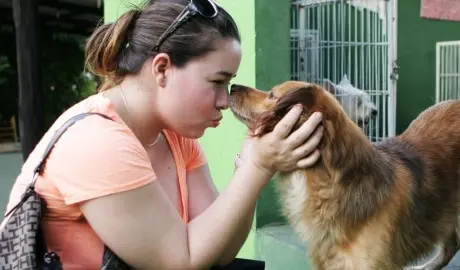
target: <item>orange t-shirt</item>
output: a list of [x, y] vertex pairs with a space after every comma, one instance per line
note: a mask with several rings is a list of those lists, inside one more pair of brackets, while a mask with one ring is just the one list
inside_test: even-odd
[[[44, 198], [47, 205], [43, 223], [44, 236], [50, 250], [57, 252], [61, 257], [64, 269], [100, 269], [103, 252], [103, 244], [85, 219], [78, 204], [87, 200], [136, 188], [154, 181], [156, 177], [145, 149], [115, 111], [110, 101], [101, 94], [96, 94], [75, 105], [60, 116], [38, 144], [25, 163], [13, 187], [7, 209], [9, 209], [19, 201], [21, 195], [32, 179], [33, 171], [55, 131], [71, 116], [84, 112], [98, 112], [106, 115], [115, 121], [96, 115], [90, 116], [74, 124], [64, 133], [49, 156], [43, 173], [36, 182], [36, 191]], [[188, 222], [188, 193], [186, 179], [187, 171], [206, 164], [206, 159], [196, 139], [185, 138], [167, 130], [163, 130], [172, 151], [177, 168], [177, 179], [180, 192], [181, 206], [178, 210], [184, 222]]]

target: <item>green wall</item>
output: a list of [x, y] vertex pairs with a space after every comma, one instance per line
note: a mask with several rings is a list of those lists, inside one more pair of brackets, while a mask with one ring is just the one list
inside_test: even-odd
[[107, 23], [115, 21], [116, 19], [122, 15], [125, 11], [129, 10], [132, 5], [136, 5], [144, 2], [144, 0], [104, 0], [104, 23]]
[[[274, 1], [260, 0], [220, 0], [219, 2], [234, 18], [241, 32], [243, 55], [242, 62], [236, 78], [232, 82], [256, 87], [260, 89], [269, 89], [274, 85], [289, 79], [290, 75], [289, 46], [290, 46], [289, 35], [290, 4], [289, 0], [278, 0]], [[209, 130], [201, 140], [202, 144], [210, 163], [212, 176], [219, 188], [225, 187], [233, 172], [233, 160], [240, 147], [246, 132], [246, 128], [234, 118], [229, 110], [224, 115], [224, 120], [218, 129]], [[256, 254], [255, 245], [255, 229], [274, 218], [279, 220], [273, 207], [273, 185], [271, 184], [264, 191], [258, 203], [254, 227], [238, 257], [254, 258]]]
[[[233, 116], [229, 109], [223, 113], [224, 117], [218, 129], [209, 129], [200, 141], [208, 158], [210, 168], [213, 179], [219, 190], [221, 190], [226, 187], [233, 173], [234, 168], [233, 163], [235, 155], [240, 151], [242, 141], [245, 135], [245, 128]], [[234, 18], [240, 30], [242, 42], [242, 61], [237, 74], [232, 83], [251, 85], [255, 85], [256, 76], [255, 75], [255, 31], [254, 8], [254, 2], [246, 0], [221, 0], [219, 2]], [[254, 237], [256, 233], [252, 230], [238, 257], [251, 258], [255, 258]]]
[[[266, 89], [284, 80], [288, 80], [290, 76], [289, 45], [289, 34], [290, 4], [289, 0], [220, 0], [219, 2], [234, 18], [241, 32], [243, 56], [241, 65], [236, 78], [231, 82]], [[223, 189], [228, 183], [233, 172], [233, 160], [239, 150], [247, 129], [233, 117], [229, 110], [224, 113], [224, 118], [219, 128], [208, 130], [200, 141], [208, 158], [212, 176], [219, 190]], [[142, 3], [142, 0], [104, 0], [105, 22], [110, 22], [115, 20], [133, 4]], [[257, 209], [257, 214], [254, 225], [261, 219], [263, 224], [267, 219], [264, 215], [273, 216], [273, 209], [270, 195], [274, 188], [270, 186], [265, 190]], [[255, 258], [255, 225], [238, 257]]]
[[[270, 1], [264, 0], [255, 0], [255, 8], [256, 27], [254, 35], [256, 36], [256, 80], [255, 87], [262, 90], [268, 90], [274, 85], [290, 79], [290, 68], [291, 64], [290, 59], [290, 0], [274, 0]], [[257, 229], [267, 224], [276, 222], [285, 221], [280, 214], [279, 205], [276, 194], [276, 189], [273, 181], [265, 188], [257, 205], [256, 224]]]
[[399, 78], [397, 86], [397, 133], [402, 132], [421, 111], [434, 104], [435, 100], [435, 76], [436, 42], [441, 41], [456, 40], [460, 40], [460, 22], [440, 21], [424, 19], [420, 17], [421, 0], [399, 0], [398, 9], [398, 52]]

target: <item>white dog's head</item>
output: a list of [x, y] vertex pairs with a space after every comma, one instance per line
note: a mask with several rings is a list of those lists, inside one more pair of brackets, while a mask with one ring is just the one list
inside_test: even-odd
[[374, 119], [377, 115], [378, 111], [376, 105], [372, 101], [370, 95], [366, 92], [353, 86], [349, 81], [346, 74], [338, 84], [334, 84], [334, 83], [327, 79], [324, 80], [326, 89], [332, 93], [337, 99], [341, 104], [348, 116], [357, 124], [362, 128], [365, 128], [371, 119]]

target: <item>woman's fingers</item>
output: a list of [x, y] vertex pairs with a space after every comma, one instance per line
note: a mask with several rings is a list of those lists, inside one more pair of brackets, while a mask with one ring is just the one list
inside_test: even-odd
[[273, 133], [280, 137], [280, 138], [284, 138], [288, 136], [301, 114], [303, 109], [301, 105], [295, 105], [277, 124], [274, 128]]
[[314, 152], [309, 155], [305, 158], [298, 161], [297, 163], [297, 167], [300, 168], [306, 168], [311, 166], [315, 164], [318, 160], [320, 156], [320, 154], [319, 150], [314, 150]]
[[295, 148], [302, 144], [308, 139], [308, 141], [311, 139], [309, 138], [314, 131], [319, 129], [320, 128], [317, 129], [318, 125], [320, 124], [322, 120], [322, 116], [320, 112], [315, 112], [295, 131], [290, 135], [288, 139], [293, 148]]
[[269, 169], [285, 171], [312, 166], [318, 159], [320, 155], [319, 151], [315, 150], [322, 139], [323, 133], [323, 127], [318, 125], [322, 122], [322, 117], [321, 113], [315, 113], [304, 123], [296, 130], [292, 132], [292, 129], [299, 119], [303, 110], [302, 106], [296, 105], [283, 117], [275, 127], [270, 137], [262, 137], [260, 141], [255, 145], [257, 154], [252, 158], [260, 159], [260, 163]]
[[316, 130], [310, 138], [305, 142], [294, 150], [293, 153], [296, 158], [303, 158], [310, 154], [311, 153], [316, 149], [322, 138], [323, 134], [323, 127], [321, 126], [316, 129]]

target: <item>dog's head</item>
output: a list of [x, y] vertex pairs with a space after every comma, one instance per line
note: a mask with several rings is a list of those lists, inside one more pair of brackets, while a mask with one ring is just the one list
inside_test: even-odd
[[353, 86], [349, 81], [346, 74], [344, 75], [341, 81], [337, 84], [335, 84], [331, 81], [327, 79], [324, 80], [326, 88], [329, 92], [333, 94], [340, 103], [349, 117], [362, 128], [366, 128], [370, 120], [375, 119], [378, 113], [377, 107], [372, 101], [370, 95], [366, 92], [360, 89]]
[[269, 91], [264, 91], [240, 85], [231, 85], [230, 107], [235, 116], [249, 128], [252, 132], [253, 136], [261, 136], [272, 131], [278, 122], [288, 113], [291, 108], [297, 104], [301, 104], [304, 108], [301, 116], [292, 131], [296, 130], [299, 127], [316, 111], [321, 112], [323, 116], [322, 126], [324, 127], [323, 139], [319, 146], [324, 156], [329, 160], [326, 162], [335, 167], [339, 167], [343, 165], [349, 157], [357, 154], [353, 153], [354, 150], [359, 150], [359, 147], [353, 147], [357, 140], [367, 140], [366, 136], [360, 128], [349, 118], [336, 98], [329, 92], [319, 85], [306, 82], [294, 81], [288, 81], [276, 86]]
[[242, 122], [256, 135], [263, 135], [273, 130], [276, 125], [286, 114], [291, 108], [297, 104], [301, 104], [304, 108], [302, 114], [293, 130], [294, 130], [306, 121], [314, 112], [318, 111], [323, 114], [323, 124], [330, 122], [337, 122], [336, 118], [348, 119], [345, 113], [336, 99], [320, 85], [298, 81], [288, 81], [274, 87], [269, 91], [264, 91], [240, 85], [232, 85], [230, 96], [230, 107], [235, 116]]
[[[375, 171], [373, 165], [373, 152], [371, 144], [361, 128], [349, 118], [336, 98], [322, 86], [306, 82], [289, 81], [273, 87], [270, 91], [263, 91], [240, 85], [232, 85], [230, 97], [230, 107], [236, 117], [244, 123], [252, 130], [253, 136], [262, 136], [272, 131], [279, 122], [295, 104], [301, 104], [304, 108], [300, 117], [293, 130], [298, 129], [315, 111], [322, 112], [324, 132], [322, 140], [318, 147], [321, 153], [321, 159], [310, 167], [303, 169], [309, 190], [309, 197], [315, 202], [327, 201], [327, 196], [340, 196], [345, 201], [350, 198], [362, 203], [360, 196], [352, 196], [348, 194], [361, 194], [360, 192], [350, 193], [348, 187], [370, 187], [371, 191], [375, 183], [366, 179], [371, 179]], [[369, 207], [362, 207], [356, 208], [357, 203], [344, 204], [339, 204], [340, 209], [336, 210], [314, 206], [311, 210], [315, 215], [322, 215], [322, 219], [331, 221], [335, 225], [340, 223], [341, 227], [346, 226], [355, 228], [368, 217], [372, 215], [375, 208]], [[363, 178], [367, 185], [361, 185]], [[316, 211], [319, 209], [328, 209], [328, 211]], [[280, 181], [286, 178], [280, 177]], [[342, 214], [338, 217], [336, 213]]]

